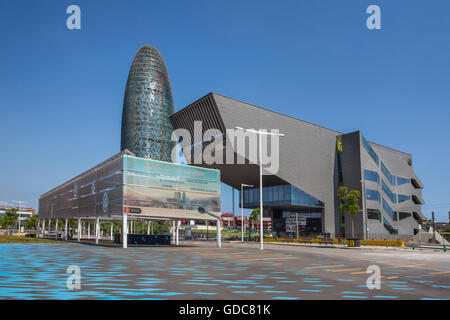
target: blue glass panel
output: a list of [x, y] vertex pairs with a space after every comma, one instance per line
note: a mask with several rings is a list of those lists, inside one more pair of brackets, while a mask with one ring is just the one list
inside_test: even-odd
[[323, 203], [307, 193], [291, 185], [291, 203], [294, 204], [308, 206], [312, 206], [323, 207], [324, 205]]
[[366, 199], [369, 200], [373, 200], [375, 201], [380, 202], [380, 193], [376, 190], [366, 189]]
[[367, 180], [377, 182], [379, 185], [379, 176], [377, 172], [365, 169], [364, 172], [364, 179]]
[[396, 203], [396, 196], [389, 188], [384, 181], [383, 179], [382, 182], [382, 188], [384, 192], [388, 197], [390, 199], [392, 203]]
[[368, 141], [362, 136], [363, 147], [364, 147], [371, 157], [375, 162], [378, 166], [379, 163], [379, 159], [378, 156], [371, 146], [370, 145]]
[[398, 201], [399, 203], [410, 200], [411, 198], [411, 196], [405, 195], [403, 195], [399, 194], [398, 197]]
[[382, 162], [381, 163], [381, 169], [383, 173], [390, 183], [391, 185], [395, 185], [395, 176], [392, 175]]
[[397, 234], [398, 232], [399, 231], [395, 229], [384, 216], [383, 219], [383, 224], [386, 229], [387, 229], [390, 234]]
[[[306, 206], [323, 207], [324, 203], [318, 200], [307, 193], [291, 185], [279, 185], [277, 186], [271, 186], [263, 188], [263, 200], [264, 204], [269, 205], [295, 205]], [[259, 188], [253, 188], [249, 189], [244, 189], [244, 207], [255, 207], [259, 206]]]
[[393, 220], [395, 220], [395, 213], [394, 211], [385, 200], [383, 197], [383, 208], [386, 212], [392, 219]]
[[406, 184], [410, 182], [410, 179], [399, 177], [397, 177], [397, 185], [401, 185]]

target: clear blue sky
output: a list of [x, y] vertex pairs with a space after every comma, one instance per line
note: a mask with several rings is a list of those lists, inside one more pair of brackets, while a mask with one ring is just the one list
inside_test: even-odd
[[[157, 47], [165, 58], [171, 78], [176, 111], [207, 93], [213, 91], [343, 132], [361, 130], [369, 140], [413, 154], [415, 171], [425, 185], [423, 197], [427, 203], [423, 211], [428, 217], [433, 209], [440, 220], [447, 220], [447, 213], [450, 209], [450, 55], [450, 2], [446, 0], [414, 1], [345, 0], [245, 1], [155, 1], [43, 0], [37, 1], [0, 1], [0, 151], [0, 201], [25, 200], [36, 207], [39, 195], [118, 152], [120, 148], [120, 131], [123, 96], [130, 64], [140, 46], [147, 44]], [[382, 12], [382, 30], [371, 31], [366, 28], [366, 8], [371, 4], [380, 5]], [[74, 3], [81, 7], [82, 30], [69, 31], [66, 27], [66, 7]], [[230, 188], [225, 186], [223, 190], [224, 211], [231, 211]]]

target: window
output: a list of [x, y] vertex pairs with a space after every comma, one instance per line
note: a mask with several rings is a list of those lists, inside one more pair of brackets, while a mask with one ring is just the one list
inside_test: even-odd
[[405, 219], [409, 217], [411, 217], [411, 213], [403, 212], [399, 212], [399, 220], [401, 220]]
[[393, 228], [393, 227], [385, 217], [383, 217], [383, 224], [386, 229], [387, 229], [390, 234], [397, 234], [398, 232], [399, 231]]
[[390, 183], [391, 185], [395, 185], [395, 176], [393, 176], [385, 166], [383, 162], [381, 162], [381, 169], [383, 173]]
[[383, 208], [386, 212], [391, 218], [393, 220], [395, 220], [395, 213], [393, 209], [392, 209], [384, 198], [383, 199]]
[[378, 156], [371, 146], [370, 145], [368, 141], [362, 135], [362, 140], [363, 146], [377, 165], [379, 164], [379, 160]]
[[398, 186], [406, 184], [410, 182], [410, 179], [399, 177], [397, 177], [397, 185], [400, 185]]
[[410, 200], [411, 198], [411, 196], [405, 195], [403, 195], [399, 194], [398, 197], [398, 203], [399, 203]]
[[375, 220], [381, 221], [380, 220], [381, 214], [379, 210], [369, 209], [367, 209], [367, 215], [368, 219]]
[[379, 202], [380, 202], [380, 195], [378, 191], [376, 190], [366, 189], [366, 199], [369, 200], [373, 200]]
[[383, 179], [382, 182], [382, 188], [384, 192], [388, 197], [390, 199], [392, 203], [396, 203], [396, 196], [389, 188], [384, 181]]
[[377, 182], [375, 183], [379, 184], [379, 176], [377, 172], [365, 169], [364, 172], [364, 179], [367, 180]]

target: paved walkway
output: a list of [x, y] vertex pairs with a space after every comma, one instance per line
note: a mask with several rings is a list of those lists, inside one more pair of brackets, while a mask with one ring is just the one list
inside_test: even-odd
[[[5, 244], [0, 246], [0, 299], [298, 299], [448, 299], [450, 295], [450, 253], [379, 250], [347, 250], [331, 248], [284, 246], [266, 244], [264, 252], [259, 251], [258, 244], [226, 243], [218, 250], [213, 242], [191, 242], [183, 243], [181, 247], [132, 247], [125, 249], [113, 246], [98, 246], [74, 243], [58, 244]], [[81, 271], [81, 290], [67, 290], [66, 283], [68, 276], [66, 270], [69, 265], [78, 265]], [[381, 289], [369, 290], [365, 284], [369, 275], [365, 272], [370, 265], [378, 265], [381, 270]]]

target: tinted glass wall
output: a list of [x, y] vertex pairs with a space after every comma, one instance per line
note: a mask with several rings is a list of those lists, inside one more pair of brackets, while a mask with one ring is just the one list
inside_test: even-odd
[[[263, 187], [263, 203], [268, 206], [287, 205], [309, 206], [314, 207], [324, 207], [323, 202], [294, 186], [289, 184], [283, 185]], [[260, 195], [259, 188], [244, 189], [243, 199], [244, 197], [244, 207], [249, 208], [255, 208], [260, 206]]]

